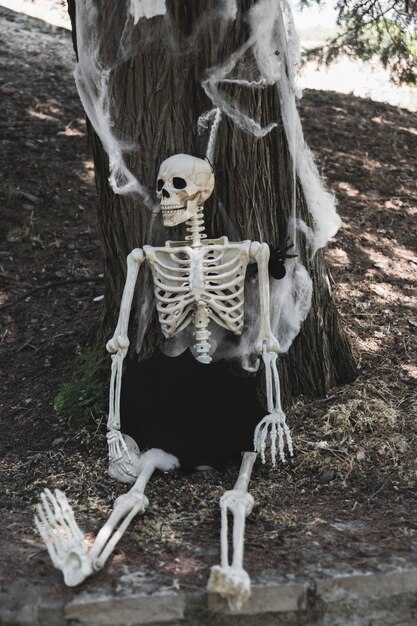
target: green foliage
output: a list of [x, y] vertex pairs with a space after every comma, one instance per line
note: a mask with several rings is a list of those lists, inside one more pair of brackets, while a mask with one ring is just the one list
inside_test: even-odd
[[[336, 7], [338, 14], [337, 22], [339, 27], [339, 32], [337, 36], [327, 40], [323, 46], [309, 50], [306, 54], [306, 58], [314, 58], [329, 64], [341, 53], [359, 58], [366, 61], [373, 57], [379, 57], [383, 65], [391, 71], [391, 77], [394, 82], [401, 83], [417, 84], [417, 2], [411, 3], [406, 0], [393, 0], [389, 2], [385, 0], [337, 0]], [[320, 4], [322, 0], [301, 0], [301, 5], [309, 6], [315, 3]]]
[[108, 382], [109, 372], [109, 362], [107, 356], [102, 350], [88, 348], [78, 356], [75, 369], [71, 379], [61, 385], [58, 393], [54, 401], [54, 410], [72, 426], [83, 427], [93, 424], [95, 420], [107, 411]]
[[391, 148], [396, 149], [398, 145], [399, 138], [399, 134], [397, 130], [393, 129], [388, 131], [385, 134], [386, 142]]

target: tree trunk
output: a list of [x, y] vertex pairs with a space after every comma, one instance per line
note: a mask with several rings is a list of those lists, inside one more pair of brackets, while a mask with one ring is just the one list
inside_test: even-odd
[[[197, 119], [213, 106], [201, 85], [206, 69], [222, 62], [248, 39], [248, 25], [240, 16], [255, 0], [242, 0], [238, 19], [220, 24], [215, 20], [200, 21], [202, 13], [218, 7], [218, 0], [167, 1], [168, 18], [140, 19], [134, 30], [133, 56], [115, 67], [110, 78], [114, 120], [118, 136], [133, 138], [138, 147], [127, 155], [129, 168], [153, 196], [159, 164], [167, 157], [177, 153], [204, 155], [207, 139], [197, 134]], [[227, 116], [220, 123], [218, 139], [214, 155], [216, 182], [215, 194], [206, 204], [206, 228], [209, 236], [229, 235], [230, 239], [264, 241], [276, 246], [285, 240], [292, 207], [293, 169], [287, 140], [282, 122], [261, 139], [239, 129]], [[285, 401], [298, 395], [323, 395], [334, 385], [352, 381], [356, 374], [356, 365], [332, 297], [324, 258], [320, 250], [310, 262], [304, 237], [298, 234], [300, 254], [313, 280], [312, 307], [288, 353], [280, 357], [280, 371]], [[109, 166], [107, 156], [98, 137], [90, 127], [90, 136], [95, 167], [99, 206], [98, 212], [104, 258], [105, 278], [105, 295], [100, 325], [100, 339], [109, 339], [115, 327], [125, 278], [127, 253], [145, 244], [160, 245], [166, 239], [175, 239], [179, 233], [166, 232], [158, 215], [152, 214], [141, 199], [114, 194], [108, 184]], [[239, 106], [262, 126], [281, 118], [279, 97], [274, 85], [257, 90], [236, 84], [224, 86], [224, 90]], [[138, 319], [132, 312], [130, 333], [131, 345], [135, 344], [138, 323], [144, 339], [139, 354], [140, 359], [146, 358], [162, 338], [155, 313], [148, 319]], [[121, 33], [125, 16], [120, 16], [120, 24], [106, 17], [114, 0], [101, 2], [106, 45], [102, 56], [112, 59], [114, 42]], [[301, 186], [297, 181], [297, 211], [306, 224], [312, 224]], [[140, 271], [138, 299], [149, 293], [150, 278], [147, 269]], [[71, 15], [74, 15], [74, 1], [70, 0]]]

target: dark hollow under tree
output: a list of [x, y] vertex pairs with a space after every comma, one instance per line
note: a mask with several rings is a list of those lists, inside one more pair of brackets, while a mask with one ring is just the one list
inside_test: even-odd
[[[236, 20], [225, 22], [215, 18], [202, 20], [203, 13], [215, 15], [221, 2], [217, 0], [167, 0], [167, 16], [139, 20], [133, 31], [132, 45], [133, 55], [113, 67], [110, 82], [115, 129], [119, 137], [133, 139], [139, 146], [126, 157], [129, 168], [154, 197], [158, 166], [167, 157], [177, 153], [204, 154], [208, 137], [197, 134], [198, 117], [213, 106], [201, 85], [206, 69], [221, 62], [248, 39], [248, 25], [243, 16], [256, 0], [241, 0]], [[292, 163], [282, 122], [263, 138], [257, 138], [239, 128], [226, 116], [221, 120], [214, 158], [216, 181], [215, 193], [206, 206], [206, 228], [209, 236], [230, 235], [239, 239], [264, 240], [276, 247], [285, 240], [292, 202], [293, 186]], [[313, 299], [311, 309], [288, 353], [280, 356], [280, 371], [285, 401], [299, 395], [324, 395], [331, 386], [352, 381], [356, 375], [356, 364], [332, 297], [325, 261], [320, 249], [310, 262], [304, 237], [299, 234], [301, 254], [313, 280]], [[178, 234], [165, 231], [161, 223], [145, 206], [140, 197], [115, 195], [110, 188], [108, 158], [97, 135], [90, 127], [90, 137], [95, 167], [98, 196], [98, 213], [105, 267], [105, 295], [100, 325], [100, 339], [107, 340], [115, 328], [125, 278], [127, 253], [147, 243], [159, 245], [166, 239], [174, 239]], [[275, 86], [256, 89], [230, 84], [223, 89], [250, 116], [263, 126], [280, 117], [280, 102]], [[126, 6], [115, 11], [113, 0], [99, 2], [104, 43], [100, 51], [103, 60], [112, 65], [126, 18]], [[146, 331], [138, 359], [147, 358], [162, 338], [155, 312], [146, 321]], [[311, 221], [301, 186], [297, 181], [297, 211], [308, 225]], [[142, 268], [137, 293], [142, 295], [149, 285], [149, 274]], [[138, 323], [133, 311], [131, 318], [130, 339], [134, 347]], [[75, 0], [68, 0], [74, 28]]]

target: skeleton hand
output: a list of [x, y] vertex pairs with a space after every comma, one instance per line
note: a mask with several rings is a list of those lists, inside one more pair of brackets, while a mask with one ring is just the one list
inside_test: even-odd
[[286, 422], [285, 414], [281, 410], [277, 409], [262, 419], [255, 429], [254, 438], [254, 448], [256, 452], [260, 453], [262, 461], [265, 464], [265, 451], [269, 436], [271, 447], [271, 460], [274, 467], [276, 464], [276, 440], [278, 435], [278, 447], [280, 459], [284, 464], [285, 460], [284, 448], [286, 439], [288, 449], [290, 456], [293, 456], [293, 450], [291, 434]]
[[89, 556], [84, 537], [75, 520], [73, 511], [64, 493], [57, 489], [54, 495], [48, 488], [41, 495], [42, 504], [36, 505], [35, 524], [40, 534], [45, 543], [54, 566], [63, 572], [65, 583], [69, 586], [76, 586], [95, 571], [92, 560]]
[[119, 471], [127, 475], [131, 475], [133, 478], [137, 478], [137, 471], [134, 475], [134, 468], [132, 458], [122, 435], [119, 430], [110, 430], [107, 434], [107, 438], [109, 449], [109, 457], [110, 465], [115, 465]]
[[111, 354], [117, 353], [118, 351], [122, 351], [126, 354], [127, 350], [129, 346], [130, 342], [127, 336], [122, 334], [117, 334], [117, 330], [113, 337], [107, 342], [106, 346], [106, 350]]
[[130, 483], [134, 482], [138, 476], [140, 468], [141, 458], [139, 449], [135, 441], [130, 437], [126, 435], [122, 435], [119, 430], [110, 430], [107, 434], [107, 438], [109, 450], [109, 461], [108, 474], [119, 482]]

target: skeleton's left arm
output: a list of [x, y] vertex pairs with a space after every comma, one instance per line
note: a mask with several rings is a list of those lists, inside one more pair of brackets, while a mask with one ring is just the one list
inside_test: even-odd
[[279, 345], [278, 341], [273, 335], [270, 324], [270, 292], [268, 266], [270, 251], [267, 243], [252, 242], [250, 249], [250, 258], [255, 259], [258, 267], [259, 298], [260, 300], [260, 322], [258, 336], [255, 345], [255, 351], [258, 355], [264, 352], [273, 352], [277, 353], [279, 349]]
[[279, 348], [279, 344], [271, 329], [270, 318], [270, 288], [268, 267], [269, 255], [269, 247], [267, 243], [252, 242], [250, 250], [250, 257], [255, 259], [258, 267], [258, 273], [260, 308], [260, 321], [258, 335], [255, 345], [255, 352], [262, 356], [265, 371], [268, 415], [262, 419], [255, 429], [254, 438], [254, 445], [255, 451], [261, 454], [261, 459], [265, 463], [265, 449], [270, 438], [272, 465], [276, 465], [276, 443], [278, 437], [278, 450], [281, 461], [285, 462], [284, 446], [286, 441], [290, 457], [293, 453], [291, 434], [286, 422], [286, 418], [281, 406], [280, 385], [278, 371], [276, 362]]

